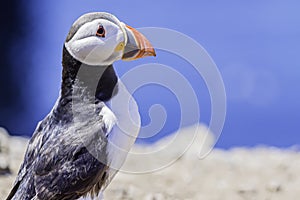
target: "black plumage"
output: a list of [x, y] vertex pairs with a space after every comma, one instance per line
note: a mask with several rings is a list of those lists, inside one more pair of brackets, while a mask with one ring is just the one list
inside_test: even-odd
[[[112, 66], [89, 66], [80, 62], [72, 57], [64, 47], [63, 54], [63, 66], [61, 94], [56, 105], [51, 112], [44, 120], [40, 122], [31, 139], [25, 155], [24, 161], [21, 167], [15, 184], [7, 200], [14, 199], [23, 200], [28, 200], [33, 198], [54, 200], [59, 199], [76, 199], [83, 195], [90, 193], [92, 195], [98, 195], [106, 179], [106, 155], [106, 147], [107, 143], [106, 132], [106, 125], [101, 120], [103, 116], [99, 115], [104, 101], [109, 100], [117, 90], [117, 77]], [[85, 119], [83, 123], [76, 125], [78, 121], [76, 117]], [[97, 148], [98, 152], [90, 152]], [[87, 131], [89, 135], [85, 137]]]

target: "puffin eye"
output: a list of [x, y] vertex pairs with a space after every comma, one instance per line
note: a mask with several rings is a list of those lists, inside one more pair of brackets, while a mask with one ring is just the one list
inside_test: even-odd
[[96, 33], [96, 36], [104, 38], [105, 36], [105, 30], [103, 26], [101, 25], [100, 24]]

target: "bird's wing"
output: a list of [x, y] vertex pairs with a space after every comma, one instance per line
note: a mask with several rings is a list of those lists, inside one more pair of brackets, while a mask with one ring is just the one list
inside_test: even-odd
[[34, 178], [36, 194], [36, 198], [39, 199], [55, 200], [60, 199], [76, 199], [90, 192], [96, 195], [100, 192], [101, 187], [106, 178], [106, 174], [107, 166], [101, 162], [96, 158], [88, 151], [86, 147], [83, 147], [78, 149], [74, 155], [73, 159], [67, 161], [59, 164], [52, 163], [46, 156], [41, 158], [37, 164], [35, 170], [35, 178]]
[[43, 147], [33, 169], [34, 173], [34, 181], [37, 199], [46, 199], [50, 200], [63, 199], [75, 199], [90, 192], [95, 195], [96, 195], [100, 192], [102, 185], [106, 178], [107, 162], [107, 155], [106, 151], [107, 139], [105, 135], [106, 131], [104, 120], [90, 120], [87, 119], [80, 124], [79, 122], [72, 125], [64, 130], [60, 127], [58, 132], [53, 137], [48, 139], [46, 144]]
[[[97, 195], [105, 181], [107, 168], [106, 161], [106, 151], [107, 139], [105, 135], [107, 128], [103, 120], [93, 122], [94, 124], [88, 123], [82, 131], [81, 125], [70, 130], [64, 127], [58, 127], [49, 120], [43, 120], [38, 126], [30, 141], [22, 164], [13, 188], [7, 199], [7, 200], [19, 198], [19, 196], [24, 196], [37, 199], [47, 199], [51, 200], [62, 199], [76, 199], [90, 191], [92, 195]], [[85, 138], [88, 131], [91, 133]]]
[[7, 198], [7, 200], [8, 200], [12, 199], [18, 190], [20, 184], [28, 172], [28, 170], [35, 159], [41, 148], [43, 144], [43, 142], [46, 138], [46, 136], [42, 134], [43, 127], [44, 125], [42, 120], [41, 122], [39, 122], [36, 129], [33, 134], [32, 138], [30, 140], [27, 148], [25, 154], [23, 162], [19, 170], [16, 180], [10, 193]]

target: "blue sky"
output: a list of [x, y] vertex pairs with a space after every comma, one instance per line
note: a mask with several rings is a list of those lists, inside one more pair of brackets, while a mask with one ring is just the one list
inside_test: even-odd
[[[75, 19], [84, 13], [94, 11], [104, 11], [113, 13], [121, 20], [134, 27], [162, 27], [176, 30], [193, 38], [207, 50], [217, 65], [223, 77], [227, 94], [227, 115], [224, 129], [217, 146], [225, 148], [236, 146], [250, 146], [262, 144], [284, 147], [299, 144], [300, 114], [300, 62], [299, 58], [300, 46], [300, 1], [258, 1], [244, 2], [231, 0], [220, 2], [191, 1], [187, 2], [166, 0], [162, 1], [89, 1], [67, 0], [54, 2], [33, 0], [30, 6], [31, 12], [32, 27], [26, 54], [31, 57], [32, 69], [24, 83], [24, 92], [28, 98], [27, 104], [29, 108], [20, 119], [23, 123], [13, 131], [17, 133], [30, 135], [34, 129], [37, 122], [43, 118], [52, 108], [59, 92], [61, 75], [61, 57], [62, 45], [71, 25]], [[152, 141], [177, 129], [180, 118], [180, 110], [176, 99], [173, 94], [164, 88], [153, 85], [144, 87], [137, 91], [135, 96], [140, 106], [144, 126], [149, 122], [148, 109], [153, 104], [160, 104], [164, 105], [169, 117], [164, 127], [157, 137], [149, 139]], [[186, 61], [165, 52], [159, 52], [158, 58], [141, 61], [131, 64], [118, 62], [116, 66], [117, 73], [121, 76], [136, 64], [147, 62], [156, 62], [168, 65], [179, 71], [190, 81], [193, 86], [198, 88], [197, 93], [201, 109], [201, 122], [208, 123], [210, 115], [210, 104], [209, 95], [201, 77], [196, 77], [192, 68]]]

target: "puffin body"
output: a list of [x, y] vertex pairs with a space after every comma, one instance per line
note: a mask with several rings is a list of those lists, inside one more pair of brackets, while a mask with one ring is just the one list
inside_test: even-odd
[[[139, 130], [140, 120], [137, 105], [122, 83], [118, 79], [113, 67], [113, 63], [118, 60], [132, 60], [148, 56], [155, 56], [155, 51], [147, 39], [137, 31], [121, 22], [112, 14], [99, 12], [86, 14], [79, 18], [73, 25], [68, 35], [63, 48], [63, 56], [62, 63], [63, 67], [62, 78], [62, 84], [59, 98], [52, 110], [38, 125], [29, 143], [15, 183], [7, 199], [22, 200], [62, 200], [92, 198], [98, 197], [110, 182], [125, 160], [127, 154], [134, 142]], [[121, 128], [118, 124], [123, 124]]]

